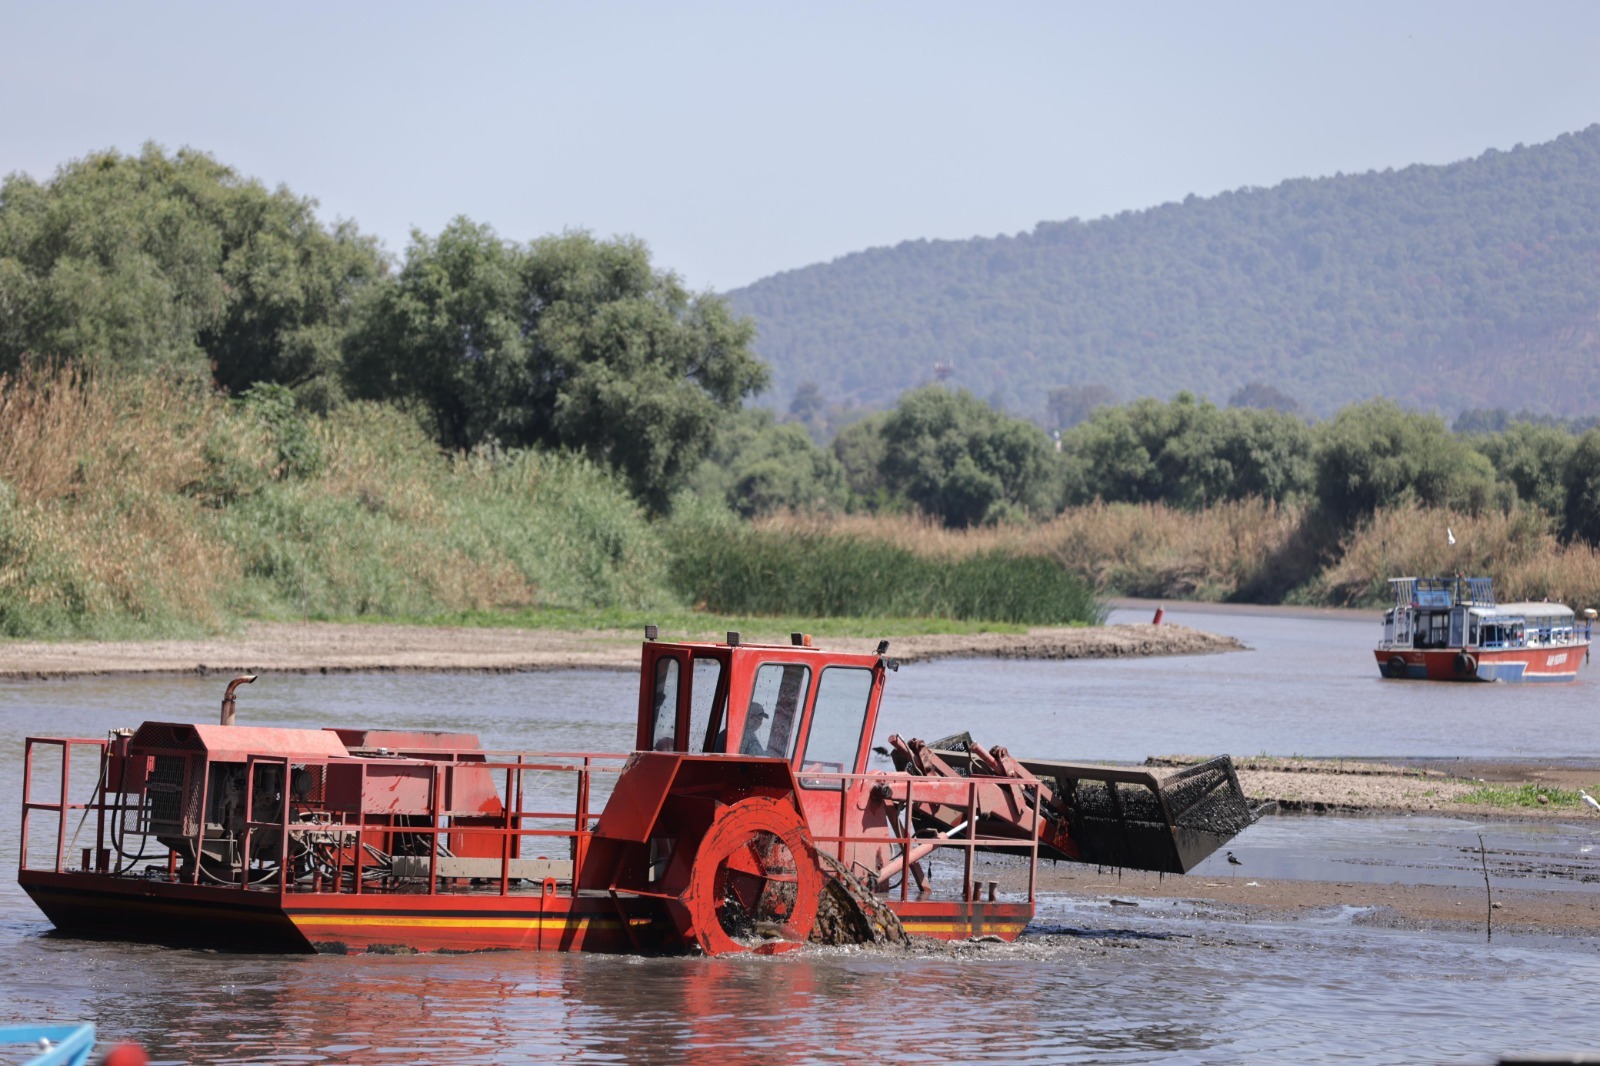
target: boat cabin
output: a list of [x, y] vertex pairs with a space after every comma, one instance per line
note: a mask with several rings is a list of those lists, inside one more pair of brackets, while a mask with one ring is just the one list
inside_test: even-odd
[[844, 654], [812, 648], [808, 635], [793, 634], [790, 645], [744, 645], [738, 633], [729, 633], [726, 643], [660, 642], [648, 638], [643, 648], [637, 746], [640, 751], [729, 754], [783, 759], [799, 767], [834, 773], [864, 773], [886, 667], [893, 664], [881, 654]]
[[1457, 648], [1476, 642], [1485, 618], [1496, 612], [1491, 578], [1408, 578], [1390, 579], [1394, 604], [1385, 612], [1383, 646], [1387, 648]]

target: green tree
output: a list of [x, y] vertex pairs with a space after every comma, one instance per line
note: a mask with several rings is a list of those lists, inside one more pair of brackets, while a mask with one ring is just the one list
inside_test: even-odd
[[797, 386], [788, 408], [788, 419], [801, 425], [815, 442], [820, 444], [826, 441], [828, 433], [828, 405], [817, 382], [806, 381]]
[[[527, 375], [532, 344], [521, 319], [523, 251], [500, 240], [491, 229], [458, 217], [435, 239], [415, 232], [405, 262], [394, 283], [375, 290], [347, 344], [344, 366], [348, 391], [362, 398], [420, 401], [431, 414], [437, 439], [448, 450], [465, 450], [499, 435], [504, 406], [517, 394], [530, 391]], [[513, 438], [504, 443], [526, 443]]]
[[1316, 457], [1316, 495], [1322, 511], [1339, 527], [1346, 528], [1380, 508], [1413, 500], [1427, 506], [1446, 506], [1477, 512], [1493, 497], [1494, 471], [1488, 459], [1449, 431], [1441, 417], [1404, 410], [1389, 400], [1375, 400], [1345, 408], [1320, 428]]
[[170, 157], [153, 144], [136, 157], [104, 152], [65, 164], [48, 183], [13, 174], [0, 187], [0, 371], [14, 369], [26, 354], [73, 359], [103, 370], [169, 369], [201, 378], [214, 371], [216, 383], [240, 394], [259, 381], [290, 386], [305, 400], [325, 407], [337, 385], [336, 362], [354, 299], [384, 268], [374, 242], [345, 223], [328, 230], [316, 219], [314, 201], [243, 178], [208, 155], [185, 149]]
[[876, 412], [846, 426], [833, 438], [832, 449], [844, 472], [851, 494], [873, 510], [878, 510], [888, 502], [889, 492], [883, 473], [885, 450], [883, 426], [890, 416], [890, 412]]
[[844, 510], [850, 496], [843, 469], [832, 453], [817, 446], [801, 426], [793, 422], [779, 423], [767, 408], [750, 408], [724, 421], [713, 449], [693, 476], [692, 485], [702, 496], [718, 496], [741, 517], [750, 518], [779, 511], [828, 512]]
[[1050, 502], [1053, 467], [1050, 443], [1038, 426], [997, 412], [964, 389], [955, 393], [935, 384], [906, 393], [882, 425], [884, 449], [883, 474], [887, 486], [950, 527], [966, 527], [1012, 515], [1048, 509]]
[[1079, 472], [1081, 498], [1121, 502], [1164, 502], [1173, 506], [1194, 508], [1225, 500], [1259, 497], [1279, 501], [1304, 490], [1310, 482], [1311, 432], [1302, 419], [1280, 412], [1240, 408], [1220, 409], [1184, 391], [1169, 403], [1147, 398], [1119, 408], [1101, 408], [1089, 422], [1063, 434], [1062, 443], [1070, 467]]
[[1087, 421], [1098, 409], [1112, 405], [1115, 401], [1115, 394], [1103, 384], [1089, 384], [1053, 388], [1049, 390], [1046, 406], [1047, 428], [1059, 430], [1068, 429]]
[[442, 446], [459, 449], [489, 441], [577, 450], [619, 471], [639, 500], [658, 511], [711, 446], [718, 422], [766, 383], [767, 370], [749, 351], [754, 326], [713, 295], [690, 295], [673, 273], [653, 270], [645, 244], [630, 238], [602, 241], [580, 231], [521, 244], [502, 241], [490, 228], [459, 217], [435, 240], [416, 234], [395, 283], [375, 296], [347, 348], [348, 387], [357, 396], [420, 401], [432, 414]]
[[1569, 540], [1576, 538], [1593, 545], [1600, 545], [1600, 429], [1591, 429], [1578, 439], [1565, 464], [1564, 477], [1566, 496], [1563, 509], [1563, 536]]
[[1553, 517], [1563, 516], [1567, 495], [1565, 477], [1567, 465], [1579, 438], [1562, 426], [1517, 421], [1509, 424], [1503, 431], [1474, 440], [1474, 446], [1489, 459], [1500, 478], [1515, 486], [1518, 498], [1534, 504]]
[[1228, 407], [1268, 410], [1291, 414], [1299, 414], [1301, 409], [1299, 402], [1283, 391], [1268, 383], [1257, 381], [1251, 381], [1242, 386], [1229, 396], [1227, 403]]

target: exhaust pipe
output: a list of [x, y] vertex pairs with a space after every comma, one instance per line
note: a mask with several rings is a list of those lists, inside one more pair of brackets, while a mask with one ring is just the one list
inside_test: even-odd
[[222, 701], [221, 709], [220, 724], [224, 726], [231, 726], [235, 724], [236, 715], [235, 710], [236, 699], [235, 692], [240, 685], [251, 683], [255, 680], [257, 675], [241, 675], [229, 683]]

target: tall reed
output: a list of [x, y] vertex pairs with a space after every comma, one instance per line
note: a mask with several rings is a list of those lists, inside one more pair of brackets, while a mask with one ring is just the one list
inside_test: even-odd
[[1101, 611], [1084, 581], [1045, 557], [1018, 553], [992, 542], [952, 553], [950, 541], [930, 536], [924, 552], [892, 542], [886, 537], [825, 528], [800, 521], [767, 523], [760, 526], [684, 523], [674, 528], [672, 577], [680, 594], [712, 611], [743, 614], [974, 619], [1031, 624], [1085, 623], [1100, 620]]
[[1561, 544], [1543, 513], [1531, 507], [1473, 515], [1411, 506], [1381, 511], [1344, 540], [1339, 558], [1320, 577], [1322, 601], [1340, 604], [1374, 604], [1388, 601], [1387, 582], [1391, 577], [1459, 574], [1494, 577], [1497, 598], [1508, 601], [1551, 599], [1578, 608], [1600, 605], [1600, 556], [1584, 543]]
[[[145, 636], [217, 629], [254, 617], [416, 617], [463, 610], [523, 607], [649, 607], [677, 602], [666, 587], [665, 552], [641, 511], [611, 475], [580, 458], [488, 451], [457, 459], [446, 458], [405, 415], [395, 409], [353, 404], [326, 418], [266, 421], [252, 408], [165, 379], [94, 379], [68, 369], [31, 371], [0, 381], [0, 636]], [[285, 432], [305, 435], [294, 443], [297, 463], [285, 463]]]
[[924, 559], [957, 560], [981, 553], [1043, 559], [1086, 580], [1100, 593], [1222, 600], [1260, 582], [1293, 546], [1305, 516], [1301, 508], [1280, 506], [1268, 501], [1244, 500], [1193, 512], [1157, 504], [1096, 504], [1070, 509], [1048, 522], [954, 530], [909, 516], [778, 516], [763, 520], [755, 528], [816, 537], [832, 536], [897, 545]]
[[0, 378], [0, 635], [165, 632], [195, 626], [215, 626], [223, 620], [216, 592], [235, 566], [230, 549], [206, 531], [181, 491], [205, 469], [204, 442], [225, 414], [220, 402], [177, 382], [156, 378], [91, 381], [72, 368], [39, 368]]
[[583, 459], [564, 455], [486, 450], [456, 459], [441, 455], [418, 425], [392, 407], [350, 404], [313, 426], [324, 467], [315, 478], [269, 482], [227, 508], [218, 521], [244, 563], [239, 610], [254, 615], [324, 618], [354, 616], [404, 617], [450, 612], [529, 607], [647, 606], [673, 601], [665, 586], [665, 557], [644, 516], [614, 477]]

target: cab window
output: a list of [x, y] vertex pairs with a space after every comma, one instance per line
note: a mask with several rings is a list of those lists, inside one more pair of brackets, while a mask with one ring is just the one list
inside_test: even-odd
[[[828, 667], [820, 675], [810, 729], [801, 766], [802, 771], [850, 772], [854, 769], [864, 727], [873, 681], [871, 669], [848, 667]], [[840, 789], [844, 784], [840, 780], [802, 778], [802, 786], [810, 788]]]
[[651, 749], [657, 751], [672, 751], [676, 746], [676, 728], [677, 722], [679, 665], [677, 659], [663, 658], [656, 663], [653, 698]]
[[809, 686], [810, 668], [801, 665], [770, 663], [761, 666], [755, 675], [739, 750], [741, 754], [788, 759], [792, 757], [797, 736], [800, 714], [804, 706]]
[[725, 696], [722, 690], [722, 663], [716, 659], [697, 656], [693, 662], [691, 680], [690, 733], [691, 742], [700, 744], [703, 751], [717, 751], [722, 749], [718, 739], [725, 734]]

